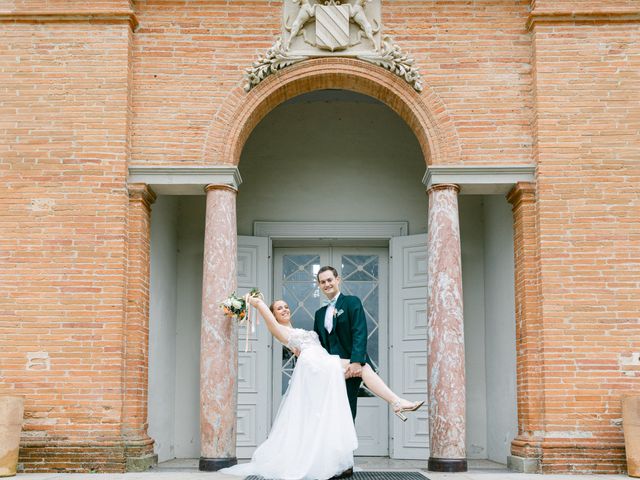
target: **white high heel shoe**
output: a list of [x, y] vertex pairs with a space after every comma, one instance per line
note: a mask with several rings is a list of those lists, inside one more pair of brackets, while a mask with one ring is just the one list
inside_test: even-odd
[[403, 421], [407, 421], [407, 417], [402, 412], [412, 412], [417, 410], [425, 403], [424, 399], [423, 401], [419, 401], [415, 402], [408, 407], [401, 407], [401, 402], [399, 401], [393, 403], [392, 406], [395, 415], [399, 417]]

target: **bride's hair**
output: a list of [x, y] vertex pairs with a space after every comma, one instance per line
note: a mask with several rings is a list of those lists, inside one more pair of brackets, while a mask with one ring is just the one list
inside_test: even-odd
[[280, 300], [275, 300], [269, 305], [269, 309], [275, 316], [275, 311], [274, 309], [275, 303], [279, 301]]

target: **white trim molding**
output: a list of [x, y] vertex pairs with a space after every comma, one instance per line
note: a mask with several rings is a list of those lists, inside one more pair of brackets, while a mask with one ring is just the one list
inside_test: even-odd
[[164, 166], [135, 166], [129, 167], [128, 183], [144, 183], [150, 186], [157, 195], [204, 195], [206, 186], [211, 184], [226, 185], [237, 189], [242, 182], [238, 167], [225, 165], [219, 166], [168, 167]]
[[535, 182], [535, 165], [500, 165], [498, 166], [429, 166], [423, 178], [423, 183], [428, 189], [437, 184], [456, 184], [460, 186], [460, 194], [506, 194], [517, 182]]
[[327, 239], [388, 239], [399, 236], [404, 236], [408, 234], [408, 222], [287, 222], [254, 221], [254, 236], [263, 237], [269, 237], [274, 240], [281, 239], [316, 239], [320, 240]]

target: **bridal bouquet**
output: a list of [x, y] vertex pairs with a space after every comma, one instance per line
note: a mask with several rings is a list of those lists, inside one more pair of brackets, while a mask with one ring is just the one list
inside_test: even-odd
[[255, 332], [255, 326], [251, 318], [250, 309], [249, 298], [263, 298], [262, 294], [257, 288], [253, 288], [249, 293], [239, 298], [234, 292], [220, 303], [220, 306], [227, 317], [236, 319], [239, 324], [246, 324], [246, 331], [245, 352], [248, 352], [250, 332], [251, 333]]

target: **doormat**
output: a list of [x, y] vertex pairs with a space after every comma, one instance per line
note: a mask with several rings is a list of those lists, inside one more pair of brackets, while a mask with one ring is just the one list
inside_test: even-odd
[[[428, 478], [418, 472], [402, 471], [369, 471], [365, 472], [354, 472], [352, 476], [346, 480], [428, 480]], [[253, 475], [245, 478], [245, 480], [276, 480], [274, 479], [264, 479], [263, 477]]]

